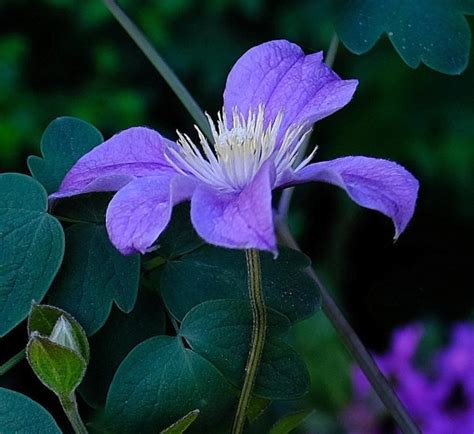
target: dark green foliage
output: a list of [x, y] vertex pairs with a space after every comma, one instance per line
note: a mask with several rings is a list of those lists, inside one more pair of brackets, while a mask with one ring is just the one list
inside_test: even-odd
[[57, 191], [64, 177], [68, 171], [79, 158], [103, 141], [101, 133], [94, 127], [88, 123], [79, 119], [68, 117], [60, 117], [51, 122], [44, 132], [41, 141], [41, 151], [43, 158], [32, 156], [28, 157], [28, 165], [32, 174], [45, 188], [49, 194]]
[[54, 214], [70, 220], [100, 224], [105, 224], [105, 215], [108, 204], [115, 193], [103, 192], [99, 192], [97, 193], [93, 193], [80, 195], [62, 199], [54, 203]]
[[236, 394], [227, 381], [211, 363], [193, 351], [184, 347], [180, 337], [160, 336], [148, 340], [136, 347], [127, 357], [119, 368], [112, 382], [107, 399], [106, 408], [106, 416], [112, 431], [124, 433], [155, 433], [169, 426], [185, 414], [196, 409], [200, 409], [200, 415], [191, 427], [190, 432], [208, 432], [217, 433], [221, 422], [236, 404]]
[[0, 424], [1, 432], [8, 433], [26, 434], [35, 432], [40, 433], [57, 434], [61, 434], [61, 431], [50, 414], [40, 405], [26, 396], [11, 390], [0, 388]]
[[64, 235], [61, 226], [57, 220], [47, 213], [47, 197], [44, 188], [36, 181], [28, 176], [17, 174], [2, 174], [0, 180], [0, 336], [5, 335], [28, 315], [33, 300], [38, 302], [42, 300], [59, 268], [63, 257], [64, 247]]
[[[207, 359], [235, 386], [240, 388], [243, 382], [244, 370], [247, 359], [252, 327], [252, 313], [248, 302], [236, 300], [213, 300], [201, 304], [192, 309], [183, 320], [179, 335], [185, 338], [193, 350]], [[288, 319], [274, 311], [268, 310], [268, 332], [259, 373], [255, 385], [254, 394], [262, 398], [271, 399], [289, 399], [298, 397], [304, 394], [309, 386], [309, 377], [305, 366], [294, 350], [282, 341], [281, 335], [289, 326]]]
[[[160, 288], [165, 304], [173, 315], [180, 321], [195, 306], [207, 300], [220, 299], [247, 299], [248, 295], [245, 257], [243, 251], [224, 249], [207, 245], [181, 258], [167, 262], [164, 269], [160, 274]], [[319, 298], [317, 289], [314, 283], [307, 275], [304, 270], [310, 263], [307, 257], [293, 250], [280, 246], [278, 259], [274, 260], [271, 254], [263, 252], [261, 256], [263, 279], [263, 284], [267, 305], [278, 312], [289, 318], [292, 323], [299, 321], [313, 314], [319, 305]]]
[[88, 404], [96, 408], [104, 405], [109, 385], [119, 365], [131, 350], [137, 345], [147, 339], [165, 333], [166, 318], [162, 303], [157, 294], [144, 290], [140, 290], [136, 304], [130, 313], [124, 313], [114, 308], [106, 324], [95, 335], [90, 338], [91, 354], [91, 361], [82, 384], [79, 388], [79, 392]]
[[410, 67], [417, 68], [421, 62], [438, 71], [450, 74], [459, 74], [464, 71], [468, 64], [471, 34], [465, 14], [474, 14], [474, 0], [347, 0], [341, 10], [338, 25], [338, 33], [345, 45], [353, 52], [357, 54], [363, 54], [372, 48], [383, 33], [386, 33], [400, 56]]
[[139, 255], [127, 256], [121, 255], [110, 242], [104, 226], [93, 224], [81, 224], [73, 225], [66, 230], [66, 253], [63, 266], [49, 294], [51, 303], [64, 309], [72, 314], [81, 323], [88, 334], [93, 334], [102, 327], [109, 315], [114, 301], [123, 312], [130, 312], [134, 305], [137, 296], [140, 267], [140, 259]]
[[[176, 337], [163, 336], [150, 339], [136, 347], [121, 364], [112, 382], [107, 399], [106, 410], [107, 418], [113, 429], [115, 420], [121, 421], [123, 432], [148, 432], [154, 427], [161, 428], [192, 408], [200, 410], [200, 416], [191, 429], [202, 430], [221, 419], [232, 407], [237, 389], [232, 389], [231, 384], [236, 387], [241, 384], [248, 352], [252, 323], [250, 308], [248, 302], [236, 300], [213, 300], [198, 305], [187, 314]], [[256, 383], [255, 395], [270, 399], [288, 399], [300, 396], [307, 391], [309, 378], [305, 366], [294, 351], [280, 337], [290, 325], [288, 319], [270, 309], [268, 335], [259, 376]], [[210, 432], [219, 432], [215, 425]]]

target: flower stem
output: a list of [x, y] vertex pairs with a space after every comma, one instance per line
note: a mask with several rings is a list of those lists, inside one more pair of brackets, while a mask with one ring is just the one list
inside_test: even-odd
[[251, 398], [252, 389], [254, 385], [262, 355], [265, 342], [267, 323], [267, 315], [262, 286], [262, 281], [260, 259], [258, 250], [252, 249], [245, 250], [246, 255], [248, 279], [249, 295], [251, 304], [253, 320], [253, 325], [249, 353], [245, 370], [245, 377], [232, 429], [232, 434], [238, 434], [242, 433], [245, 425], [247, 409]]
[[131, 20], [117, 4], [114, 0], [103, 0], [106, 6], [112, 14], [137, 45], [167, 83], [194, 119], [197, 125], [208, 138], [212, 139], [210, 128], [207, 119], [197, 103], [192, 96], [173, 71], [154, 48], [141, 31]]
[[[311, 278], [319, 287], [322, 300], [322, 307], [324, 312], [369, 381], [377, 394], [404, 434], [421, 434], [421, 432], [412, 419], [387, 380], [381, 372], [372, 357], [363, 344], [325, 287], [312, 267], [309, 267], [306, 271]], [[285, 221], [280, 220], [277, 225], [278, 233], [283, 243], [296, 250], [301, 251], [299, 246], [294, 239]]]
[[0, 376], [4, 375], [5, 374], [16, 365], [25, 358], [26, 353], [26, 349], [22, 350], [12, 357], [6, 362], [4, 364], [0, 365]]
[[73, 392], [70, 396], [60, 397], [59, 396], [62, 407], [76, 434], [89, 434], [79, 414], [75, 395]]

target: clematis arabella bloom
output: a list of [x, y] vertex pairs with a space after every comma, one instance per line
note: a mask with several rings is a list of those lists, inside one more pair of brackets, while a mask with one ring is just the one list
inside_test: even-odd
[[382, 212], [394, 221], [396, 238], [403, 231], [413, 215], [418, 189], [418, 181], [401, 166], [390, 161], [359, 156], [309, 164], [315, 152], [301, 163], [296, 164], [296, 155], [313, 124], [343, 107], [350, 101], [358, 84], [357, 80], [343, 80], [324, 64], [322, 52], [307, 55], [296, 45], [283, 39], [262, 44], [247, 51], [235, 64], [228, 77], [224, 94], [224, 105], [215, 122], [208, 116], [213, 136], [211, 144], [198, 129], [197, 141], [179, 132], [177, 142], [170, 141], [151, 129], [136, 127], [120, 132], [82, 157], [65, 176], [58, 192], [52, 195], [52, 199], [99, 191], [117, 191], [109, 205], [106, 216], [106, 225], [111, 241], [122, 254], [143, 253], [150, 251], [170, 220], [173, 206], [184, 201], [191, 201], [191, 220], [198, 234], [208, 243], [224, 247], [242, 249], [252, 248], [277, 252], [272, 206], [272, 190], [312, 181], [326, 182], [342, 187], [356, 204]]

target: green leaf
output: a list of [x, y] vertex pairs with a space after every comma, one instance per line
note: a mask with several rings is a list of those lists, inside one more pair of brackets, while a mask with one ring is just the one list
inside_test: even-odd
[[298, 427], [304, 420], [314, 412], [314, 410], [305, 410], [290, 414], [285, 416], [277, 422], [275, 424], [271, 429], [270, 434], [288, 434]]
[[58, 320], [61, 316], [66, 318], [71, 326], [75, 341], [76, 341], [79, 347], [79, 352], [87, 364], [90, 357], [89, 343], [86, 335], [80, 324], [68, 313], [63, 310], [53, 306], [36, 304], [32, 307], [31, 312], [28, 318], [28, 334], [31, 336], [35, 334], [39, 334], [46, 337], [50, 336]]
[[387, 33], [389, 38], [397, 52], [408, 65], [413, 68], [418, 67], [421, 62], [433, 69], [448, 74], [459, 74], [464, 71], [468, 63], [470, 46], [470, 30], [465, 15], [474, 13], [474, 0], [346, 0], [346, 4], [342, 8], [337, 25], [338, 34], [348, 49], [357, 54], [363, 54], [372, 48], [383, 33]]
[[200, 411], [198, 410], [193, 410], [172, 425], [161, 432], [163, 434], [181, 434], [185, 432], [196, 419], [199, 415]]
[[[216, 299], [233, 299], [248, 300], [248, 292], [245, 257], [244, 252], [239, 250], [223, 249], [207, 245], [180, 258], [168, 261], [163, 270], [159, 270], [160, 284], [160, 289], [164, 302], [173, 316], [180, 320], [195, 306], [206, 301]], [[268, 253], [261, 253], [263, 285], [267, 306], [286, 316], [293, 323], [311, 316], [319, 306], [319, 296], [317, 288], [304, 270], [310, 265], [309, 259], [304, 255], [291, 249], [279, 246], [279, 258], [274, 260], [272, 255]]]
[[135, 303], [138, 289], [140, 266], [140, 255], [126, 256], [121, 255], [110, 242], [104, 226], [92, 224], [76, 224], [66, 229], [66, 254], [62, 269], [54, 283], [50, 293], [50, 302], [70, 312], [81, 324], [89, 335], [93, 334], [103, 326], [109, 316], [114, 300], [121, 311], [130, 312]]
[[0, 421], [1, 433], [29, 434], [33, 432], [40, 433], [57, 434], [61, 434], [61, 431], [51, 415], [40, 405], [28, 397], [17, 392], [0, 387]]
[[28, 165], [31, 173], [45, 188], [49, 194], [57, 191], [65, 175], [78, 159], [99, 144], [103, 142], [103, 138], [100, 132], [94, 127], [88, 123], [79, 119], [70, 117], [59, 117], [50, 123], [43, 134], [41, 141], [41, 151], [43, 158], [31, 155], [28, 159]]
[[[236, 300], [213, 300], [201, 304], [192, 309], [184, 319], [179, 333], [189, 344], [192, 349], [207, 359], [236, 387], [241, 387], [250, 344], [252, 325], [252, 313], [248, 302]], [[254, 394], [264, 399], [290, 399], [299, 397], [307, 391], [309, 386], [309, 376], [304, 364], [295, 351], [280, 339], [279, 335], [289, 327], [288, 319], [269, 309], [267, 335], [258, 376], [255, 383]]]
[[87, 367], [85, 360], [76, 352], [70, 349], [52, 342], [48, 338], [38, 335], [31, 337], [27, 347], [27, 359], [34, 372], [44, 385], [50, 389], [60, 397], [68, 396], [75, 390], [82, 380]]
[[25, 175], [9, 173], [0, 175], [0, 333], [0, 337], [7, 333], [27, 317], [31, 307], [32, 300], [41, 301], [49, 288], [61, 264], [64, 251], [64, 236], [62, 228], [58, 221], [47, 213], [47, 198], [45, 190], [37, 181]]
[[[306, 363], [309, 369], [311, 381], [310, 400], [314, 407], [329, 414], [339, 413], [347, 406], [352, 394], [350, 371], [353, 361], [332, 324], [325, 315], [316, 315], [292, 327], [291, 332], [295, 348]], [[337, 378], [336, 383], [333, 378]]]
[[92, 358], [89, 364], [85, 378], [78, 390], [89, 405], [96, 408], [104, 405], [109, 387], [115, 373], [120, 364], [134, 347], [147, 339], [157, 335], [164, 334], [166, 326], [166, 316], [161, 300], [157, 294], [142, 289], [139, 293], [136, 305], [130, 313], [126, 314], [117, 309], [113, 310], [107, 322], [90, 340]]
[[219, 432], [218, 426], [224, 421], [228, 422], [229, 416], [236, 404], [236, 397], [233, 390], [215, 367], [202, 357], [191, 350], [184, 347], [177, 337], [159, 336], [150, 339], [137, 346], [127, 357], [120, 366], [111, 384], [106, 403], [106, 417], [110, 425], [107, 429], [125, 434], [130, 433], [155, 433], [168, 427], [184, 414], [196, 409], [200, 410], [200, 416], [190, 429], [194, 432]]

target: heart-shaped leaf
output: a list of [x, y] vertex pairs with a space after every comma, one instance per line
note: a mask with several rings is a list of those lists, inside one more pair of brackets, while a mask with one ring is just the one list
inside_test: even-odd
[[4, 335], [26, 318], [30, 310], [32, 301], [41, 301], [49, 288], [61, 264], [64, 251], [64, 235], [60, 223], [53, 217], [47, 213], [47, 196], [43, 187], [36, 181], [27, 175], [13, 174], [0, 174], [0, 337]]
[[[224, 249], [207, 245], [188, 254], [167, 262], [163, 270], [159, 270], [160, 290], [164, 301], [169, 310], [180, 322], [192, 308], [205, 301], [216, 299], [233, 299], [248, 300], [248, 288], [245, 257], [244, 253], [238, 250]], [[289, 248], [279, 247], [279, 257], [275, 260], [270, 253], [262, 253], [261, 258], [263, 285], [267, 306], [287, 317], [293, 323], [311, 316], [319, 306], [319, 297], [318, 290], [314, 283], [305, 272], [310, 263], [309, 259], [304, 255]]]
[[85, 378], [78, 390], [89, 405], [96, 408], [104, 405], [108, 389], [115, 373], [120, 364], [135, 346], [147, 339], [164, 333], [166, 326], [166, 316], [160, 297], [154, 292], [141, 289], [135, 306], [130, 313], [124, 313], [114, 308], [106, 324], [95, 334], [90, 338], [90, 342], [92, 358], [89, 364]]
[[474, 14], [474, 0], [346, 0], [341, 9], [341, 13], [337, 24], [338, 34], [348, 49], [357, 54], [363, 54], [372, 48], [383, 33], [386, 33], [398, 53], [410, 67], [415, 68], [422, 62], [431, 68], [447, 74], [459, 74], [464, 71], [468, 63], [471, 37], [468, 23], [465, 14]]
[[67, 117], [60, 117], [51, 122], [46, 129], [41, 140], [41, 151], [43, 158], [31, 155], [28, 159], [28, 165], [32, 174], [45, 188], [49, 194], [57, 191], [65, 175], [78, 159], [97, 145], [103, 142], [103, 138], [100, 132], [90, 124], [77, 118]]
[[[252, 313], [248, 302], [236, 300], [213, 300], [201, 304], [192, 309], [183, 320], [179, 334], [188, 342], [192, 349], [207, 359], [233, 384], [237, 387], [241, 387], [243, 382], [245, 365], [247, 360], [252, 329]], [[254, 394], [259, 397], [272, 400], [297, 398], [305, 393], [309, 386], [309, 376], [304, 364], [295, 351], [281, 340], [280, 336], [289, 326], [289, 320], [274, 311], [268, 310], [268, 321], [267, 335], [259, 371], [255, 384]]]
[[76, 224], [66, 229], [66, 254], [62, 269], [54, 283], [50, 293], [50, 302], [72, 314], [84, 328], [88, 335], [93, 334], [103, 326], [109, 315], [114, 301], [123, 312], [130, 312], [136, 301], [139, 281], [140, 259], [139, 255], [127, 256], [121, 255], [110, 242], [104, 226], [92, 224]]
[[127, 357], [120, 366], [111, 384], [106, 403], [106, 419], [109, 423], [107, 429], [125, 434], [130, 433], [147, 433], [158, 432], [168, 427], [183, 415], [196, 409], [200, 410], [200, 415], [191, 427], [190, 432], [220, 432], [219, 426], [226, 420], [236, 404], [236, 395], [228, 383], [215, 367], [205, 359], [191, 350], [185, 348], [179, 337], [159, 336], [150, 339], [137, 346]]
[[40, 405], [26, 396], [17, 392], [0, 387], [0, 432], [5, 433], [33, 433], [31, 432], [54, 434], [61, 434], [61, 431], [51, 415]]

